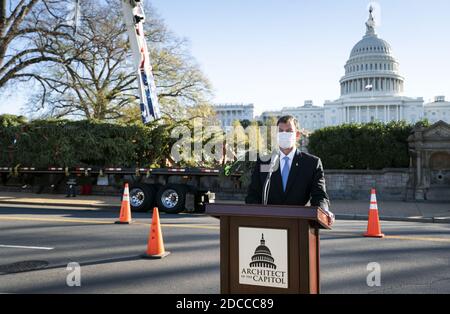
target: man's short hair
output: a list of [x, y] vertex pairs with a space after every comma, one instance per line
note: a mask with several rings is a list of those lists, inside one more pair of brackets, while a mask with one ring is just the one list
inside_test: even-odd
[[283, 116], [278, 119], [277, 126], [279, 126], [279, 124], [284, 123], [286, 124], [290, 122], [293, 122], [294, 126], [295, 126], [297, 131], [301, 130], [300, 129], [300, 127], [298, 121], [294, 116], [290, 115], [286, 115], [284, 116]]

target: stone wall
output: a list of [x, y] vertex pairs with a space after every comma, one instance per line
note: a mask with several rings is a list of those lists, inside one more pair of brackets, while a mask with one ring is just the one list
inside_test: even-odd
[[331, 199], [340, 200], [366, 200], [370, 199], [370, 194], [371, 188], [377, 189], [377, 198], [380, 200], [406, 200], [408, 183], [410, 178], [409, 169], [385, 169], [380, 171], [368, 170], [325, 170], [327, 190]]
[[[407, 200], [407, 194], [410, 177], [410, 169], [385, 169], [380, 171], [368, 170], [325, 170], [325, 174], [327, 190], [331, 200], [363, 200], [368, 201], [370, 197], [371, 188], [377, 189], [377, 200], [394, 201], [394, 200], [403, 201]], [[215, 191], [217, 195], [217, 199], [243, 201], [245, 197], [246, 188], [242, 187], [241, 189], [225, 188]]]

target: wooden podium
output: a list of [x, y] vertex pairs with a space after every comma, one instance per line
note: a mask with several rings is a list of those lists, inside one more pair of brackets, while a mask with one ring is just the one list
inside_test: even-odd
[[320, 294], [320, 248], [319, 229], [330, 229], [327, 215], [321, 208], [284, 206], [206, 204], [206, 214], [220, 218], [220, 258], [221, 280], [221, 294], [257, 294], [261, 293], [306, 294]]

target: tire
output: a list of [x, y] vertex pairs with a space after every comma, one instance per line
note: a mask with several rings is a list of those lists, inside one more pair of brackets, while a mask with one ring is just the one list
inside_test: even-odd
[[177, 214], [185, 210], [185, 203], [187, 190], [185, 186], [176, 184], [168, 184], [168, 185], [161, 187], [158, 192], [156, 201], [159, 209], [167, 213], [172, 214]]
[[130, 207], [133, 212], [145, 212], [151, 210], [154, 205], [155, 195], [155, 188], [151, 185], [139, 183], [131, 184], [129, 191], [130, 191]]

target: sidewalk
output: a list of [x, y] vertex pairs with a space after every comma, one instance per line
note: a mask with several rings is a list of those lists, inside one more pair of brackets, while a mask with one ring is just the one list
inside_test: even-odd
[[82, 195], [78, 195], [74, 197], [67, 198], [64, 194], [40, 194], [20, 192], [0, 192], [0, 203], [7, 204], [16, 204], [37, 205], [58, 206], [77, 207], [96, 208], [103, 209], [108, 208], [113, 209], [120, 208], [121, 201], [120, 196], [102, 196], [94, 195], [90, 196]]
[[[382, 220], [391, 221], [406, 221], [417, 222], [440, 223], [450, 223], [450, 203], [422, 202], [383, 201], [377, 202], [381, 221]], [[335, 214], [337, 219], [350, 220], [368, 220], [369, 201], [332, 201], [332, 210]]]
[[[87, 208], [108, 209], [115, 209], [120, 208], [120, 196], [101, 196], [97, 195], [87, 196], [78, 196], [74, 198], [67, 198], [61, 194], [38, 194], [19, 192], [0, 192], [0, 203], [7, 204], [16, 204], [39, 205]], [[450, 204], [446, 203], [424, 202], [378, 201], [379, 216], [381, 220], [421, 222], [436, 223], [450, 223]], [[335, 213], [337, 219], [346, 220], [368, 220], [369, 202], [347, 200], [341, 201], [337, 200], [332, 202], [332, 206], [331, 210]], [[241, 204], [244, 202], [238, 201], [222, 201], [218, 199], [216, 202], [221, 203], [232, 203]]]

